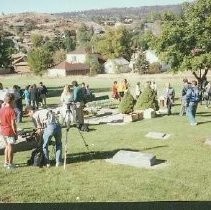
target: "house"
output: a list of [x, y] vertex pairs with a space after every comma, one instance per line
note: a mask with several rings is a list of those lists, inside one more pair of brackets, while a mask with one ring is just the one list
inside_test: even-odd
[[86, 62], [86, 58], [87, 54], [86, 50], [82, 48], [78, 48], [80, 49], [77, 49], [71, 52], [66, 55], [66, 61], [70, 63], [84, 63]]
[[24, 73], [28, 73], [32, 72], [30, 70], [30, 68], [27, 62], [27, 55], [23, 54], [24, 53], [21, 53], [13, 55], [13, 59], [14, 59], [12, 63], [13, 67], [14, 67], [14, 71], [17, 73], [24, 74]]
[[151, 50], [146, 50], [145, 53], [146, 59], [149, 63], [150, 64], [155, 63], [159, 63], [161, 66], [161, 71], [166, 71], [170, 69], [170, 65], [169, 65], [166, 63], [160, 60], [158, 56], [156, 55], [155, 51]]
[[50, 69], [48, 69], [48, 76], [55, 77], [61, 76], [76, 75], [85, 75], [89, 74], [90, 70], [89, 66], [85, 64], [81, 63], [70, 63], [66, 61], [64, 61], [55, 66]]
[[97, 59], [100, 64], [104, 64], [105, 63], [105, 59], [101, 54], [97, 53], [88, 53], [85, 49], [81, 48], [80, 48], [78, 49], [77, 49], [71, 52], [66, 55], [66, 61], [70, 63], [86, 63], [86, 61], [87, 55], [91, 55], [96, 56]]
[[129, 62], [127, 60], [122, 57], [114, 59], [108, 59], [104, 64], [104, 72], [107, 73], [126, 73], [131, 71], [131, 69], [129, 67]]

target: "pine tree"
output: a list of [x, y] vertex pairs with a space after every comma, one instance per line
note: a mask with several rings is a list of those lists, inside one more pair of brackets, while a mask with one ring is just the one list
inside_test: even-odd
[[121, 101], [119, 105], [119, 109], [121, 113], [126, 114], [128, 114], [132, 112], [133, 111], [134, 103], [134, 99], [130, 92], [128, 91], [127, 91]]
[[151, 89], [149, 85], [143, 90], [143, 91], [137, 100], [135, 107], [135, 110], [144, 110], [150, 108], [154, 109], [155, 111], [159, 109], [158, 104], [158, 102], [156, 98], [156, 94], [154, 90]]

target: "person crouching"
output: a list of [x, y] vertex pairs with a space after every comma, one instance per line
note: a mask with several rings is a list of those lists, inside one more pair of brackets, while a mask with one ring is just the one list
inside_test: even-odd
[[61, 165], [62, 155], [62, 134], [61, 127], [59, 123], [56, 118], [55, 113], [51, 110], [44, 109], [42, 110], [34, 111], [32, 107], [28, 109], [29, 111], [29, 116], [32, 117], [32, 121], [33, 121], [35, 126], [39, 133], [39, 130], [44, 130], [43, 133], [43, 152], [45, 161], [44, 161], [47, 167], [50, 167], [50, 163], [49, 156], [48, 147], [50, 142], [53, 136], [55, 138], [56, 154], [56, 167], [60, 166]]

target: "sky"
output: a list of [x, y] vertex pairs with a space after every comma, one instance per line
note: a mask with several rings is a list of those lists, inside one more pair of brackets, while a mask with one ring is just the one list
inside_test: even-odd
[[93, 9], [109, 8], [116, 7], [132, 7], [145, 6], [160, 5], [179, 4], [188, 1], [190, 2], [192, 0], [0, 0], [0, 12], [6, 13], [6, 14], [10, 13], [31, 12], [42, 12], [53, 13], [64, 12], [79, 11]]

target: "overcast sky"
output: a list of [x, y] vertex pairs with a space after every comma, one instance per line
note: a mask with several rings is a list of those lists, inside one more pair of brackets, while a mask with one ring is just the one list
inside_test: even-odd
[[0, 12], [8, 13], [25, 12], [49, 12], [47, 13], [65, 12], [76, 11], [94, 9], [106, 8], [117, 7], [130, 7], [147, 6], [158, 5], [179, 4], [188, 1], [190, 2], [192, 0], [137, 0], [0, 0]]

